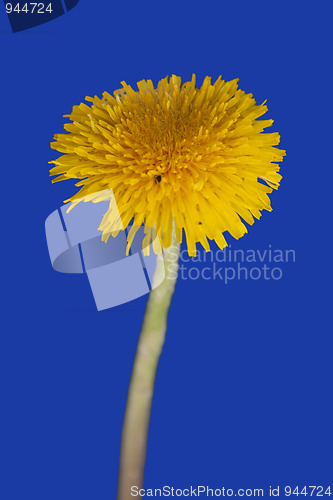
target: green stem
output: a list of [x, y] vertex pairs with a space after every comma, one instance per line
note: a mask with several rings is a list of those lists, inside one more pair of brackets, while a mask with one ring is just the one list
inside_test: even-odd
[[151, 291], [147, 303], [146, 310], [137, 348], [128, 395], [122, 432], [117, 500], [132, 500], [131, 487], [136, 486], [142, 489], [151, 406], [156, 372], [165, 337], [168, 313], [177, 278], [180, 247], [174, 237], [170, 248], [164, 250], [164, 261], [158, 257], [155, 272], [157, 277], [165, 267], [165, 278], [159, 286]]

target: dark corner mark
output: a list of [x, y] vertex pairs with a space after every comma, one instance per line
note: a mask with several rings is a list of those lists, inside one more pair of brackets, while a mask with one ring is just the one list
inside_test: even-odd
[[71, 10], [73, 8], [78, 4], [79, 0], [64, 0], [65, 2], [65, 4], [67, 11]]
[[31, 2], [12, 0], [14, 1], [3, 0], [4, 2], [5, 10], [8, 16], [12, 31], [14, 33], [32, 28], [46, 23], [61, 16], [75, 7], [79, 2], [79, 0], [44, 0], [44, 2]]

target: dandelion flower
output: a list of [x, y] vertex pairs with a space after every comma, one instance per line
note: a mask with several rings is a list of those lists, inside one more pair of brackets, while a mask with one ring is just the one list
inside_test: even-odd
[[[51, 162], [56, 166], [50, 170], [50, 175], [57, 176], [52, 182], [68, 179], [79, 179], [80, 191], [67, 201], [77, 202], [84, 197], [88, 197], [105, 190], [112, 189], [123, 227], [133, 224], [128, 236], [129, 247], [134, 239], [136, 229], [143, 224], [148, 232], [155, 229], [164, 248], [170, 248], [174, 226], [177, 242], [181, 244], [184, 230], [189, 255], [196, 256], [196, 244], [200, 242], [206, 251], [210, 250], [209, 240], [214, 240], [221, 249], [227, 245], [224, 234], [227, 230], [237, 240], [247, 232], [244, 222], [251, 224], [260, 217], [262, 210], [271, 210], [269, 193], [278, 188], [281, 177], [278, 162], [282, 161], [285, 151], [276, 148], [280, 140], [279, 133], [265, 133], [264, 129], [272, 125], [273, 120], [257, 120], [268, 111], [265, 103], [258, 105], [252, 95], [238, 89], [238, 79], [226, 82], [219, 77], [212, 85], [210, 76], [205, 78], [201, 87], [197, 89], [195, 76], [189, 81], [182, 84], [179, 76], [162, 79], [155, 88], [151, 80], [137, 82], [138, 91], [122, 81], [123, 88], [112, 93], [104, 92], [102, 97], [85, 97], [89, 104], [74, 106], [71, 115], [65, 115], [72, 121], [63, 125], [67, 133], [55, 135], [51, 147], [64, 155]], [[112, 209], [106, 212], [100, 226], [105, 241], [117, 228], [117, 220]]]
[[90, 105], [82, 104], [73, 107], [72, 113], [66, 116], [72, 121], [63, 126], [67, 133], [57, 134], [51, 146], [62, 154], [53, 164], [50, 174], [56, 177], [53, 182], [68, 179], [78, 179], [79, 191], [69, 199], [74, 207], [80, 200], [97, 202], [111, 197], [110, 205], [101, 222], [102, 239], [106, 241], [110, 235], [116, 236], [120, 229], [132, 225], [127, 237], [129, 250], [138, 228], [144, 225], [147, 240], [143, 243], [147, 249], [153, 232], [159, 236], [153, 239], [154, 252], [159, 253], [161, 244], [164, 248], [164, 259], [156, 259], [156, 274], [163, 267], [166, 277], [158, 288], [151, 290], [147, 303], [128, 394], [122, 433], [117, 500], [129, 499], [132, 485], [143, 486], [143, 480], [150, 412], [157, 366], [165, 337], [168, 313], [177, 278], [174, 257], [179, 258], [182, 239], [184, 233], [189, 255], [194, 256], [199, 242], [207, 252], [213, 239], [222, 250], [227, 244], [223, 233], [228, 232], [237, 239], [247, 232], [246, 223], [250, 225], [261, 216], [261, 210], [271, 210], [269, 194], [278, 187], [281, 179], [278, 162], [282, 161], [286, 152], [277, 148], [280, 138], [278, 133], [265, 133], [264, 129], [272, 125], [273, 120], [257, 120], [268, 111], [265, 103], [257, 105], [252, 95], [238, 89], [238, 79], [226, 82], [219, 77], [213, 85], [209, 77], [205, 78], [201, 87], [196, 89], [195, 75], [189, 82], [181, 84], [181, 78], [174, 75], [161, 80], [155, 88], [151, 80], [137, 82], [138, 91], [122, 81], [123, 88], [111, 94], [104, 92], [102, 97], [85, 97]]

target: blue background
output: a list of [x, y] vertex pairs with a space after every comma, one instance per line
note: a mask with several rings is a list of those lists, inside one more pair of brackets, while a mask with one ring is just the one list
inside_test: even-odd
[[280, 190], [272, 194], [273, 213], [266, 212], [241, 241], [228, 240], [234, 249], [264, 248], [296, 249], [296, 263], [286, 265], [281, 281], [234, 281], [226, 286], [222, 281], [179, 281], [171, 308], [167, 340], [158, 370], [149, 437], [145, 485], [149, 487], [208, 484], [212, 487], [255, 488], [282, 485], [332, 485], [332, 389], [331, 272], [331, 184], [332, 180], [330, 71], [331, 21], [329, 2], [244, 1], [94, 2], [82, 0], [71, 12], [43, 26], [13, 34], [3, 8], [0, 15], [1, 64], [1, 140], [2, 253], [1, 414], [1, 500], [106, 499], [115, 497], [121, 427], [133, 359], [147, 296], [98, 314], [86, 277], [56, 273], [50, 265], [44, 233], [44, 219], [74, 191], [70, 182], [50, 185], [48, 160], [55, 157], [49, 146], [53, 134], [62, 131], [63, 115], [86, 97], [119, 88], [121, 79], [132, 85], [143, 77], [157, 80], [172, 72], [189, 80], [193, 71], [201, 82], [206, 73], [215, 79], [221, 73], [226, 80], [239, 77], [242, 90], [254, 93], [258, 103], [268, 98], [269, 114], [287, 152], [281, 171], [284, 178]]

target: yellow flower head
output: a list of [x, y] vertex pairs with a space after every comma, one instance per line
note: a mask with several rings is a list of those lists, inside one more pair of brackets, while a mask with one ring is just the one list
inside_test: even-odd
[[[82, 188], [69, 201], [76, 203], [83, 198], [95, 201], [103, 199], [103, 195], [96, 198], [95, 194], [112, 189], [123, 228], [134, 223], [127, 239], [130, 246], [138, 227], [144, 224], [146, 232], [155, 229], [163, 246], [167, 249], [171, 244], [174, 225], [177, 241], [181, 243], [184, 228], [189, 255], [196, 255], [196, 243], [200, 242], [207, 252], [210, 248], [208, 240], [214, 240], [221, 249], [227, 245], [223, 234], [226, 230], [236, 239], [248, 232], [242, 220], [250, 224], [260, 218], [262, 209], [272, 210], [267, 194], [278, 188], [281, 177], [277, 162], [282, 161], [285, 151], [276, 148], [280, 141], [279, 133], [262, 133], [265, 128], [272, 125], [273, 120], [256, 120], [268, 111], [265, 103], [257, 105], [252, 95], [238, 89], [238, 79], [226, 82], [219, 77], [213, 85], [207, 76], [201, 87], [196, 89], [194, 74], [191, 81], [181, 84], [181, 78], [174, 75], [161, 80], [155, 88], [151, 80], [137, 82], [138, 92], [124, 82], [122, 89], [114, 92], [114, 97], [104, 91], [102, 99], [86, 97], [91, 106], [82, 103], [74, 107], [69, 117], [72, 122], [63, 126], [68, 133], [55, 135], [50, 147], [64, 154], [52, 162], [57, 165], [50, 170], [50, 175], [59, 175], [53, 181], [68, 179], [82, 179], [76, 185]], [[119, 228], [115, 211], [109, 209], [100, 224], [104, 241]]]

